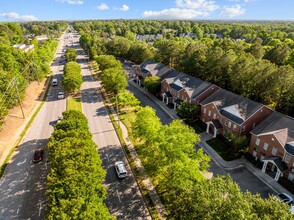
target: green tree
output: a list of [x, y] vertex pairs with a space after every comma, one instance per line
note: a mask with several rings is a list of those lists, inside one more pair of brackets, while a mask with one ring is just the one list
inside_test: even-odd
[[161, 83], [160, 82], [160, 77], [156, 76], [150, 76], [152, 77], [147, 77], [144, 79], [143, 86], [149, 91], [154, 94], [157, 94], [160, 90]]
[[193, 122], [197, 120], [199, 118], [200, 114], [200, 107], [189, 103], [185, 101], [184, 101], [178, 106], [177, 110], [177, 114], [185, 121], [189, 122]]
[[80, 65], [76, 62], [71, 61], [71, 62], [66, 63], [64, 67], [64, 77], [62, 80], [62, 84], [66, 92], [72, 93], [80, 89], [81, 86], [83, 81], [81, 73], [81, 69]]
[[65, 53], [65, 56], [67, 60], [67, 62], [74, 61], [76, 61], [77, 56], [76, 51], [74, 48], [68, 48]]
[[117, 95], [119, 93], [125, 90], [126, 89], [128, 84], [127, 79], [128, 77], [126, 71], [121, 69], [113, 68], [109, 68], [111, 69], [106, 69], [101, 76], [101, 79], [103, 86], [107, 91], [112, 92]]
[[99, 66], [99, 71], [100, 69], [103, 73], [106, 69], [113, 68], [118, 68], [116, 69], [122, 68], [122, 65], [120, 61], [115, 59], [115, 57], [111, 55], [101, 55], [99, 56], [98, 56], [95, 60]]

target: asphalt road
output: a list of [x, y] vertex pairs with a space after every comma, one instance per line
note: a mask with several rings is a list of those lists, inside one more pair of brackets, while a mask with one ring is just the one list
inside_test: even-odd
[[[98, 145], [97, 149], [100, 153], [104, 168], [107, 172], [105, 182], [108, 194], [107, 197], [106, 204], [109, 209], [110, 213], [118, 219], [151, 219], [148, 209], [147, 209], [141, 193], [126, 159], [125, 155], [106, 109], [101, 96], [97, 91], [100, 86], [99, 82], [93, 80], [87, 64], [87, 58], [78, 47], [76, 47], [78, 55], [77, 62], [81, 65], [83, 78], [84, 82], [81, 89], [83, 111], [88, 120], [89, 127], [92, 134], [94, 142]], [[117, 177], [114, 166], [115, 161], [120, 161], [118, 160], [124, 161], [128, 172], [128, 177], [122, 180]]]
[[[254, 194], [259, 193], [262, 198], [268, 198], [269, 194], [276, 194], [272, 189], [253, 174], [245, 167], [238, 168], [234, 169], [225, 169], [221, 167], [211, 159], [209, 171], [213, 173], [214, 176], [221, 175], [230, 175], [235, 182], [239, 185], [241, 190], [244, 192], [247, 190]], [[167, 113], [160, 108], [160, 107], [141, 91], [131, 84], [129, 82], [129, 89], [141, 102], [143, 106], [149, 106], [156, 110], [156, 114], [160, 119], [163, 124], [167, 124], [171, 122], [171, 120]], [[198, 144], [195, 148], [199, 148]]]
[[[53, 124], [56, 123], [57, 117], [65, 110], [66, 106], [65, 99], [61, 100], [57, 100], [57, 93], [62, 90], [60, 83], [55, 87], [50, 87], [47, 99], [33, 122], [27, 132], [8, 164], [4, 174], [0, 181], [0, 220], [8, 219], [44, 219], [46, 207], [45, 182], [49, 167], [46, 161], [46, 154], [44, 160], [38, 163], [33, 163], [32, 160], [34, 149], [45, 146], [48, 142], [48, 139], [53, 131]], [[54, 78], [61, 79], [61, 77], [63, 66], [58, 63], [61, 57], [64, 41], [62, 35], [56, 54], [56, 60], [52, 63], [51, 68], [54, 74]]]

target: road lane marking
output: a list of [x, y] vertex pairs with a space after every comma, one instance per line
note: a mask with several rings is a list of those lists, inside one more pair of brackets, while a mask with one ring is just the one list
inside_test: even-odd
[[121, 201], [118, 190], [116, 190], [119, 201], [120, 203]]
[[42, 207], [41, 208], [41, 203], [40, 201], [39, 213], [39, 217], [41, 215], [41, 211]]
[[19, 162], [18, 161], [17, 166], [24, 164], [26, 161], [26, 159], [23, 160], [25, 161]]

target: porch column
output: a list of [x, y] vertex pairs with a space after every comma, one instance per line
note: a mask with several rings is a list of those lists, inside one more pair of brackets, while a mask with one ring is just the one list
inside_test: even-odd
[[207, 124], [206, 133], [209, 133], [209, 127], [210, 123], [209, 122], [205, 123]]
[[266, 166], [267, 168], [268, 161], [264, 161], [263, 167], [262, 170], [264, 173], [266, 170]]
[[163, 97], [162, 102], [164, 102], [165, 94], [164, 92], [162, 97], [162, 99]]
[[174, 102], [174, 109], [176, 109], [177, 104]]
[[217, 134], [217, 130], [214, 126], [214, 136], [213, 137], [215, 138]]
[[281, 173], [282, 172], [278, 169], [276, 173], [275, 180], [278, 181]]
[[168, 104], [168, 101], [169, 97], [167, 95], [166, 100], [166, 104]]
[[139, 84], [139, 77], [137, 75], [136, 79], [136, 83]]

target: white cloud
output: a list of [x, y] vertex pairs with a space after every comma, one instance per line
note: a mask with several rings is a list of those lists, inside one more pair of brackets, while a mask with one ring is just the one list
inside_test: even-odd
[[176, 6], [181, 8], [190, 9], [205, 9], [203, 10], [213, 11], [220, 7], [214, 3], [216, 2], [209, 0], [176, 0]]
[[5, 17], [9, 19], [11, 19], [17, 21], [34, 21], [38, 20], [35, 16], [31, 15], [19, 15], [18, 13], [14, 12], [7, 12], [9, 13], [4, 13], [0, 14], [1, 17]]
[[170, 8], [172, 9], [167, 9], [160, 11], [144, 11], [143, 15], [145, 18], [160, 19], [192, 19], [198, 16], [208, 16], [209, 14], [208, 12], [204, 11], [200, 11], [192, 9], [186, 9], [174, 8]]
[[119, 8], [115, 8], [118, 10], [124, 11], [128, 11], [129, 10], [129, 6], [128, 6], [124, 4], [125, 5], [123, 5]]
[[103, 3], [101, 3], [98, 7], [97, 5], [97, 9], [100, 10], [108, 10], [109, 8], [109, 6], [107, 4]]
[[245, 13], [245, 9], [241, 7], [241, 6], [237, 4], [238, 5], [234, 5], [230, 7], [225, 6], [223, 11], [222, 11], [220, 15], [223, 17], [228, 17], [232, 18], [233, 17], [243, 15]]
[[55, 0], [58, 2], [72, 4], [76, 4], [80, 5], [84, 3], [84, 1], [82, 0]]

